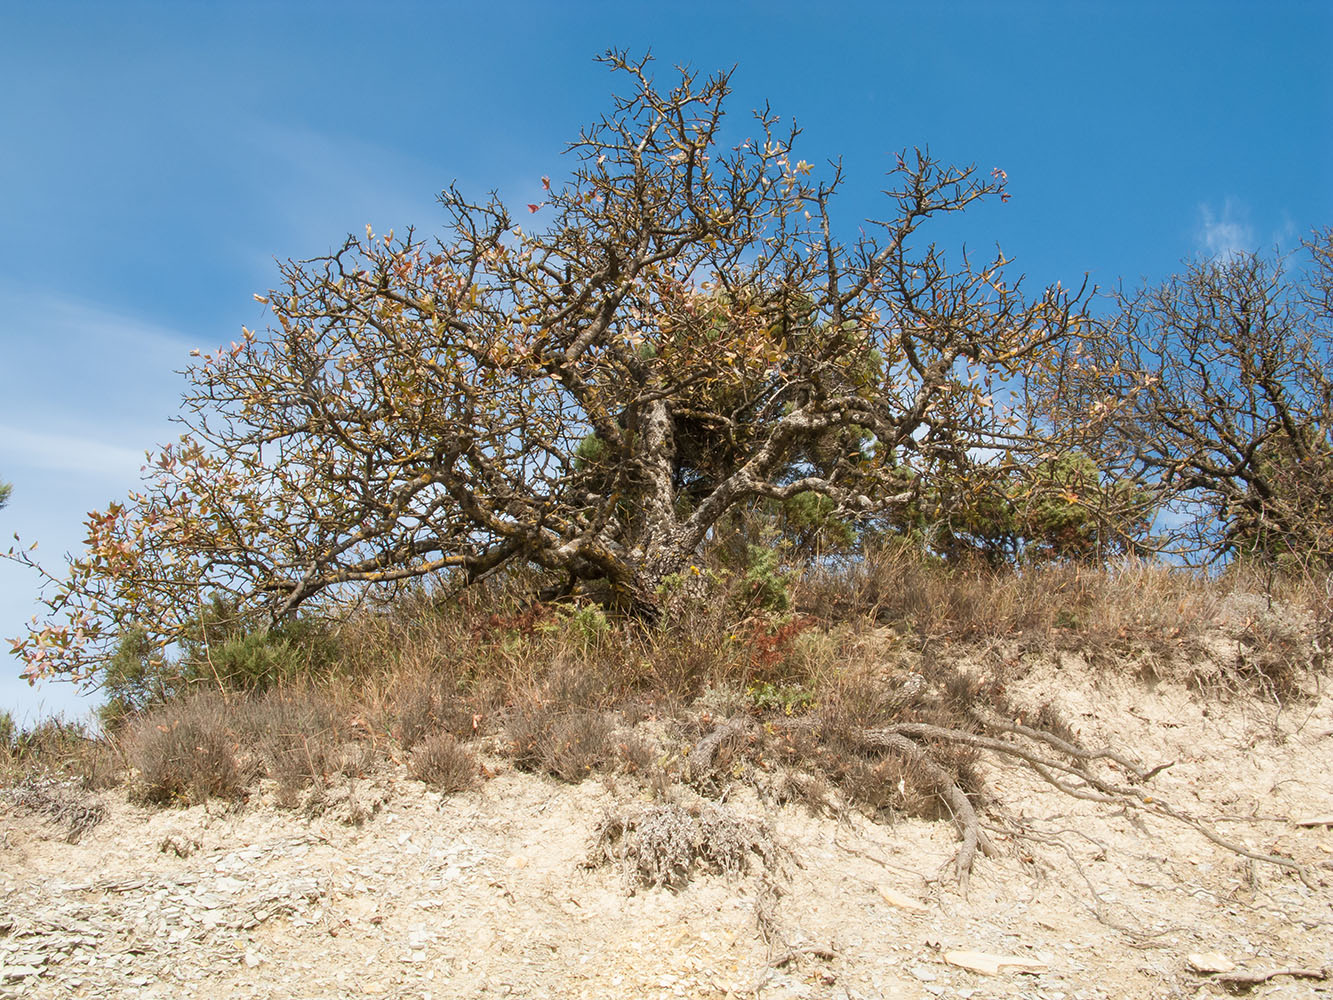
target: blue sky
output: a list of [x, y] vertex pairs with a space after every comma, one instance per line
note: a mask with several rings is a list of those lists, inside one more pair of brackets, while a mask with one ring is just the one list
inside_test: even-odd
[[[592, 58], [610, 45], [654, 52], [659, 79], [684, 62], [705, 73], [735, 66], [732, 119], [743, 132], [751, 108], [764, 102], [805, 128], [797, 153], [816, 164], [841, 155], [849, 180], [838, 212], [848, 227], [881, 211], [880, 189], [894, 150], [927, 143], [940, 158], [1007, 170], [1012, 201], [983, 206], [945, 234], [986, 250], [998, 241], [1033, 283], [1162, 279], [1186, 256], [1293, 244], [1313, 227], [1333, 223], [1333, 3], [895, 2], [527, 3], [64, 3], [0, 4], [0, 475], [16, 488], [0, 519], [4, 539], [17, 532], [53, 563], [79, 543], [83, 516], [134, 487], [144, 450], [169, 439], [188, 350], [212, 348], [265, 319], [252, 297], [276, 281], [275, 259], [322, 254], [352, 231], [436, 225], [435, 193], [452, 181], [479, 196], [494, 187], [513, 206], [539, 200], [540, 178], [568, 170], [559, 153], [581, 126], [607, 108], [613, 80]], [[29, 688], [0, 646], [0, 706], [28, 720], [47, 710], [78, 714], [91, 702], [65, 683]], [[0, 562], [0, 636], [17, 635], [35, 610], [33, 579], [18, 567]]]

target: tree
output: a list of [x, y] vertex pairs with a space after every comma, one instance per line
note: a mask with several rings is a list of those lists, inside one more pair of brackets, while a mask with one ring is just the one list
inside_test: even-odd
[[980, 561], [993, 565], [1063, 561], [1100, 565], [1112, 557], [1143, 551], [1148, 544], [1155, 499], [1131, 481], [1107, 479], [1090, 456], [1074, 449], [1019, 464], [1009, 461], [974, 471], [965, 481], [945, 476], [922, 492], [915, 504], [895, 512], [883, 525], [892, 533], [918, 539], [930, 550], [952, 561]]
[[1004, 173], [943, 165], [923, 149], [896, 157], [886, 215], [852, 242], [841, 241], [830, 210], [843, 176], [838, 164], [820, 181], [767, 108], [755, 114], [755, 138], [721, 146], [729, 74], [702, 80], [686, 70], [668, 91], [656, 87], [647, 64], [613, 52], [604, 57], [630, 89], [568, 148], [577, 163], [569, 179], [523, 213], [541, 227], [524, 229], [495, 196], [473, 203], [452, 187], [440, 197], [449, 224], [441, 239], [364, 233], [325, 258], [282, 265], [282, 288], [267, 296], [275, 325], [203, 357], [189, 369], [181, 440], [156, 456], [142, 490], [90, 518], [87, 549], [49, 599], [53, 619], [16, 644], [34, 670], [85, 677], [120, 628], [141, 627], [158, 645], [179, 641], [214, 596], [271, 622], [423, 576], [447, 573], [462, 586], [512, 566], [534, 567], [560, 588], [595, 587], [614, 605], [651, 618], [660, 581], [686, 563], [728, 514], [744, 505], [811, 495], [824, 498], [821, 516], [866, 514], [907, 505], [941, 469], [960, 476], [992, 455], [1035, 447], [1029, 425], [1001, 413], [991, 398], [1085, 321], [1082, 294], [1049, 287], [1030, 299], [1006, 274], [1004, 257], [952, 260], [920, 234], [925, 224], [1004, 190]]
[[12, 485], [4, 481], [0, 481], [0, 509], [3, 509], [7, 504], [12, 492]]
[[1117, 296], [1117, 315], [1101, 334], [1067, 355], [1059, 388], [1073, 421], [1088, 432], [1087, 444], [1104, 464], [1151, 483], [1160, 497], [1175, 508], [1176, 534], [1184, 549], [1213, 559], [1239, 553], [1269, 559], [1293, 555], [1312, 566], [1333, 567], [1333, 249], [1332, 228], [1303, 244], [1308, 266], [1292, 273], [1284, 260], [1249, 253], [1198, 261], [1160, 286]]

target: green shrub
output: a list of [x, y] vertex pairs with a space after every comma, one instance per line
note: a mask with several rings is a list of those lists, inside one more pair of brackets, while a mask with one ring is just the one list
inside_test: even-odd
[[610, 624], [606, 614], [601, 607], [589, 604], [581, 607], [571, 613], [566, 620], [566, 632], [582, 650], [586, 651], [599, 646], [610, 630]]
[[779, 554], [774, 548], [751, 544], [747, 546], [747, 568], [743, 578], [741, 595], [750, 610], [763, 610], [781, 613], [786, 612], [792, 606], [790, 589], [791, 575], [781, 569]]
[[824, 551], [841, 552], [849, 550], [856, 544], [857, 533], [852, 523], [837, 515], [837, 505], [830, 497], [811, 491], [802, 491], [781, 502], [781, 511], [784, 534], [799, 550], [807, 553]]
[[321, 621], [299, 618], [267, 630], [239, 615], [231, 604], [217, 597], [202, 609], [198, 629], [175, 658], [155, 646], [142, 628], [132, 627], [122, 630], [112, 655], [102, 668], [101, 682], [108, 701], [98, 711], [100, 721], [108, 728], [118, 728], [129, 717], [156, 705], [165, 704], [196, 686], [218, 687], [227, 691], [262, 691], [295, 679], [326, 674], [337, 661], [339, 650], [334, 637]]
[[119, 727], [127, 717], [152, 705], [163, 703], [184, 689], [186, 681], [179, 668], [154, 648], [143, 628], [132, 627], [122, 632], [111, 657], [104, 666], [102, 674], [102, 689], [107, 697], [106, 703], [98, 709], [98, 717], [105, 728], [112, 729]]

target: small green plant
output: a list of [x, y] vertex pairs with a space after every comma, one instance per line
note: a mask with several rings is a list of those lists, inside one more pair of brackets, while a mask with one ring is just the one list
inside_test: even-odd
[[791, 603], [790, 583], [792, 575], [782, 570], [778, 551], [774, 548], [751, 544], [747, 548], [747, 568], [742, 580], [742, 597], [749, 608], [783, 613], [790, 609]]
[[590, 604], [581, 607], [571, 613], [566, 620], [566, 631], [579, 647], [586, 651], [598, 647], [610, 631], [610, 623], [602, 607]]
[[783, 683], [757, 682], [749, 687], [747, 694], [753, 706], [761, 712], [778, 711], [787, 716], [800, 715], [816, 706], [816, 693], [800, 683]]

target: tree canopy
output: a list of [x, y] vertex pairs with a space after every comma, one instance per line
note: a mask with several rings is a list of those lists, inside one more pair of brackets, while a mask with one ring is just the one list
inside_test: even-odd
[[1293, 561], [1315, 569], [1333, 568], [1333, 228], [1306, 239], [1296, 260], [1248, 252], [1190, 262], [1186, 271], [1160, 284], [1116, 295], [1114, 314], [1066, 354], [1049, 408], [1069, 415], [1068, 438], [1081, 438], [1105, 471], [1141, 483], [1174, 511], [1173, 526], [1182, 554], [1214, 558], [1232, 556]]
[[[836, 161], [820, 172], [795, 152], [798, 133], [765, 108], [755, 114], [752, 136], [727, 148], [722, 142], [729, 73], [703, 78], [684, 70], [669, 89], [655, 84], [649, 63], [612, 52], [604, 59], [626, 85], [609, 110], [568, 146], [575, 165], [565, 182], [544, 181], [545, 200], [513, 214], [496, 196], [474, 201], [452, 187], [439, 198], [447, 220], [441, 236], [378, 234], [368, 227], [326, 257], [281, 265], [282, 285], [267, 296], [273, 323], [190, 365], [180, 439], [153, 456], [142, 489], [89, 518], [87, 547], [47, 599], [53, 617], [15, 644], [34, 671], [86, 677], [120, 632], [133, 626], [161, 646], [184, 641], [214, 598], [272, 622], [434, 574], [468, 584], [508, 566], [536, 567], [559, 587], [595, 586], [610, 604], [651, 616], [660, 580], [685, 565], [728, 513], [745, 504], [815, 496], [828, 512], [857, 517], [911, 511], [940, 471], [1040, 461], [1044, 442], [1011, 389], [1088, 321], [1084, 291], [1050, 287], [1028, 295], [1000, 252], [983, 260], [946, 252], [928, 237], [930, 223], [1004, 191], [1005, 173], [944, 164], [925, 150], [905, 151], [892, 161], [884, 212], [847, 241], [833, 211], [843, 171]], [[959, 490], [933, 493], [934, 506], [973, 502]]]

